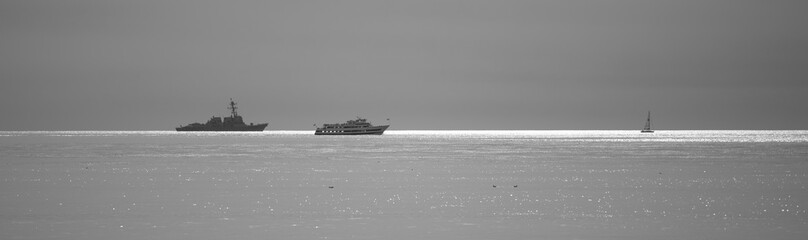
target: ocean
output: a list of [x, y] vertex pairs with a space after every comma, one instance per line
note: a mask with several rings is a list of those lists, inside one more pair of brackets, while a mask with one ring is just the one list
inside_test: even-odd
[[382, 136], [314, 136], [312, 131], [271, 131], [255, 133], [198, 133], [163, 131], [64, 131], [26, 132], [0, 131], [0, 239], [464, 239], [807, 239], [808, 227], [808, 131], [664, 131], [646, 135], [633, 131], [388, 131]]

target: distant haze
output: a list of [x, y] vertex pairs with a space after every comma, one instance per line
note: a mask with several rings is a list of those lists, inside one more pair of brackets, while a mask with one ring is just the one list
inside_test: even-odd
[[13, 0], [0, 3], [0, 130], [171, 130], [178, 125], [206, 121], [209, 117], [226, 115], [229, 97], [237, 101], [246, 122], [269, 122], [269, 130], [307, 130], [314, 124], [340, 122], [360, 116], [382, 125], [390, 117], [391, 130], [416, 129], [641, 129], [650, 110], [655, 129], [808, 129], [808, 23], [808, 1], [706, 0], [649, 1], [645, 0], [602, 0], [494, 1], [484, 0], [314, 1], [210, 0]]

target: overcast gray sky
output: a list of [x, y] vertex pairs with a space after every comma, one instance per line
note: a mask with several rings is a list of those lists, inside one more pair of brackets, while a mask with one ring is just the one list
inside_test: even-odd
[[269, 122], [271, 130], [309, 130], [314, 123], [339, 122], [361, 116], [380, 124], [390, 117], [393, 129], [641, 129], [647, 110], [652, 112], [656, 129], [808, 129], [808, 15], [808, 1], [694, 0], [657, 1], [641, 0], [528, 0], [522, 1], [456, 0], [278, 1], [256, 0], [0, 0], [0, 130], [171, 130], [181, 124], [206, 121], [211, 115], [226, 115], [228, 98], [236, 99], [246, 122]]

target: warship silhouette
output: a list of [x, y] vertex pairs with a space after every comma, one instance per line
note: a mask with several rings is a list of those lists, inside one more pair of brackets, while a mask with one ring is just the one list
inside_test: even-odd
[[255, 124], [251, 123], [248, 125], [244, 123], [242, 116], [238, 115], [236, 104], [231, 97], [228, 109], [231, 109], [231, 116], [222, 118], [214, 116], [204, 124], [198, 123], [193, 123], [176, 128], [177, 131], [263, 131], [268, 125], [268, 123]]

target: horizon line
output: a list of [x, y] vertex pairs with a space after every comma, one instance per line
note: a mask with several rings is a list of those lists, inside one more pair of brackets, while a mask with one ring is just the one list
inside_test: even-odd
[[[165, 130], [0, 130], [0, 132], [192, 132], [196, 133], [203, 132], [210, 132], [214, 133], [218, 132], [231, 133], [249, 133], [272, 132], [299, 132], [316, 131], [314, 130], [279, 130], [249, 131], [187, 131]], [[642, 129], [400, 129], [396, 130], [388, 130], [385, 132], [404, 131], [639, 131]], [[654, 131], [808, 131], [808, 129], [654, 129]]]

